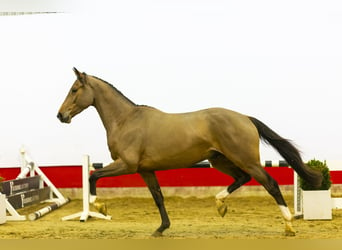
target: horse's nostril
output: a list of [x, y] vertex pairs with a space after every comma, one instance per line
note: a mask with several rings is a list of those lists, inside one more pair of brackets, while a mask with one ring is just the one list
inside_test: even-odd
[[59, 112], [58, 111], [57, 118], [62, 121], [63, 115]]

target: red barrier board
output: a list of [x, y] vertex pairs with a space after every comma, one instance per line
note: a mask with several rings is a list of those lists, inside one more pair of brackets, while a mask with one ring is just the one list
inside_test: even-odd
[[[156, 171], [157, 177], [161, 186], [177, 187], [178, 186], [228, 186], [233, 182], [233, 178], [213, 168], [189, 168], [185, 169], [179, 169], [160, 171]], [[81, 166], [53, 166], [51, 167], [41, 167], [41, 169], [44, 173], [57, 188], [82, 188], [82, 170]], [[114, 177], [106, 177], [99, 180], [97, 184], [98, 187], [144, 187], [146, 186], [139, 174], [133, 174]], [[293, 169], [286, 167], [266, 167], [265, 170], [277, 181], [279, 185], [293, 185]], [[0, 176], [4, 177], [7, 180], [15, 179], [20, 172], [20, 168], [0, 168]], [[333, 184], [342, 184], [342, 171], [331, 171], [331, 177]], [[259, 185], [253, 178], [251, 181], [244, 185]]]

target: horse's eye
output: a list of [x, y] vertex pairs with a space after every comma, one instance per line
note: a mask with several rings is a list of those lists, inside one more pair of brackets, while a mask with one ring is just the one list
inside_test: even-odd
[[71, 89], [72, 94], [73, 93], [76, 93], [77, 91], [77, 89]]

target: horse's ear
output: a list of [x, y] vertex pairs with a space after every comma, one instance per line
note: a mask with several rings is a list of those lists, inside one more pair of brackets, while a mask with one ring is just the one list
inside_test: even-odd
[[78, 78], [79, 78], [81, 74], [77, 69], [78, 68], [73, 67], [73, 70], [74, 72], [77, 77]]
[[85, 84], [86, 82], [86, 74], [84, 73], [79, 72], [74, 66], [73, 70], [75, 74], [76, 75], [78, 80], [82, 83]]

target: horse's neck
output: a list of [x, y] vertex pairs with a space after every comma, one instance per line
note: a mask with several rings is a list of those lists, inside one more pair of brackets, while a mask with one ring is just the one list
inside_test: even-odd
[[95, 99], [94, 106], [98, 112], [104, 126], [108, 133], [116, 129], [119, 123], [123, 121], [134, 107], [134, 105], [125, 98], [122, 94], [118, 92], [112, 87], [106, 83], [101, 81], [97, 80], [92, 83], [94, 89]]

